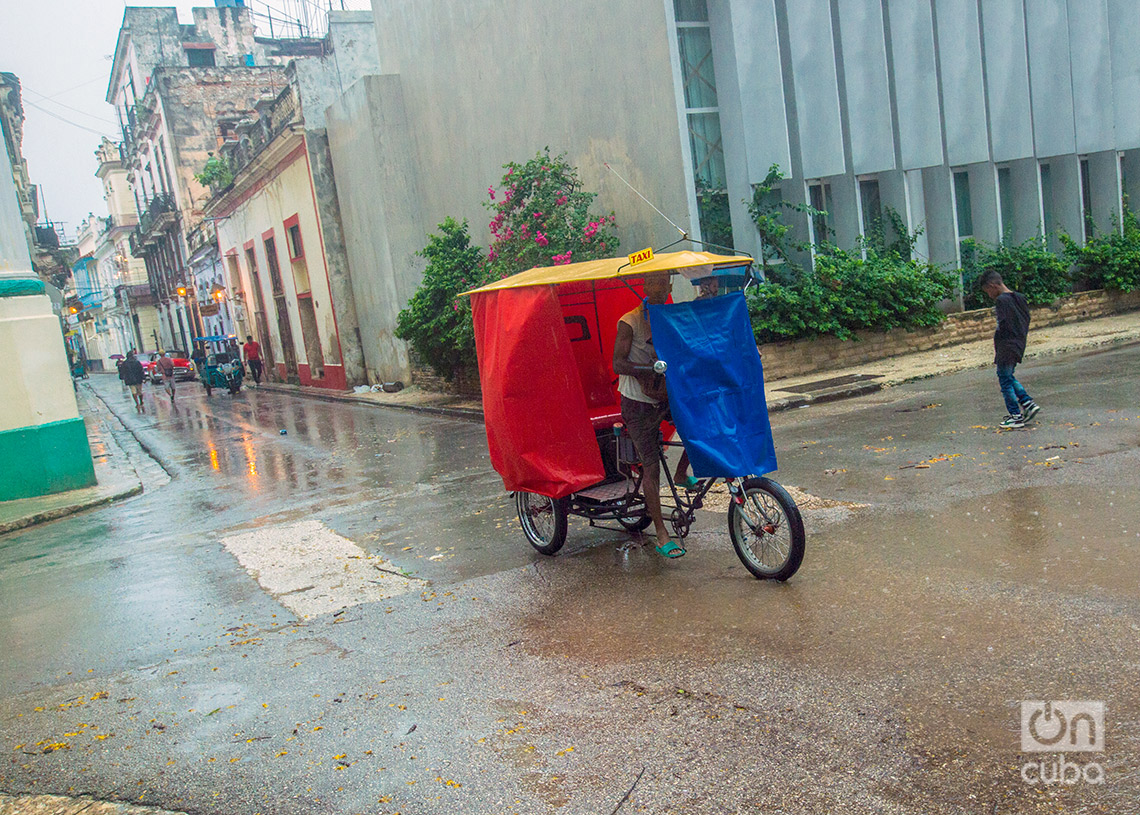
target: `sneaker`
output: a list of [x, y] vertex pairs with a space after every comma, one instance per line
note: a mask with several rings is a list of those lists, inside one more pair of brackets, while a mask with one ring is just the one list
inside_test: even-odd
[[1040, 407], [1035, 402], [1031, 401], [1022, 405], [1022, 417], [1024, 422], [1027, 423], [1033, 420], [1036, 415], [1040, 412]]
[[1005, 429], [1019, 429], [1025, 427], [1025, 421], [1022, 415], [1009, 414], [1000, 422], [999, 427]]

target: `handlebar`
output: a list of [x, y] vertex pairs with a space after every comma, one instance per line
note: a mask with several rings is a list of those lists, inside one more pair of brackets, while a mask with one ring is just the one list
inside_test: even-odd
[[664, 374], [667, 370], [667, 363], [662, 360], [657, 360], [651, 365], [634, 365], [633, 367], [636, 374]]

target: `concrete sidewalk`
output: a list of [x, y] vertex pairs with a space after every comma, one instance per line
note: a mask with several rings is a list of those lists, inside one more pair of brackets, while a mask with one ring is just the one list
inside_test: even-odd
[[[908, 382], [992, 365], [993, 355], [992, 339], [979, 341], [874, 361], [857, 366], [765, 383], [769, 411], [774, 412], [861, 395]], [[1140, 311], [1032, 330], [1029, 334], [1026, 359], [1086, 350], [1103, 346], [1140, 341]], [[482, 407], [479, 399], [427, 391], [414, 386], [394, 394], [333, 392], [318, 388], [274, 384], [262, 384], [260, 389], [308, 396], [326, 400], [425, 411], [482, 421]]]
[[139, 494], [144, 490], [144, 479], [140, 471], [147, 475], [148, 486], [164, 483], [170, 479], [144, 452], [138, 442], [87, 383], [80, 381], [77, 393], [80, 414], [84, 419], [93, 460], [97, 484], [91, 487], [54, 494], [0, 502], [0, 535], [9, 532], [69, 515]]

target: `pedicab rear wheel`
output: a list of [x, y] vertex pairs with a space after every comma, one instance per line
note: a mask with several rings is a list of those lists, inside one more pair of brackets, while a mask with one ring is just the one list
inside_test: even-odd
[[529, 492], [521, 491], [515, 493], [515, 501], [519, 519], [525, 536], [530, 544], [539, 552], [546, 555], [552, 555], [561, 549], [566, 540], [569, 502], [567, 498], [555, 499]]
[[734, 500], [729, 506], [728, 523], [731, 540], [738, 556], [747, 569], [758, 579], [788, 580], [801, 565], [805, 550], [805, 533], [801, 514], [793, 499], [781, 485], [767, 478], [758, 477], [745, 480], [742, 485], [743, 503], [739, 504]]

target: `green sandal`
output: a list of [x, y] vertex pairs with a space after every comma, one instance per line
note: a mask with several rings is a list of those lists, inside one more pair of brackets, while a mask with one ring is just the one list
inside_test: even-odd
[[682, 557], [686, 554], [686, 550], [673, 541], [668, 539], [665, 544], [656, 546], [655, 551], [660, 555], [668, 559], [674, 559]]

